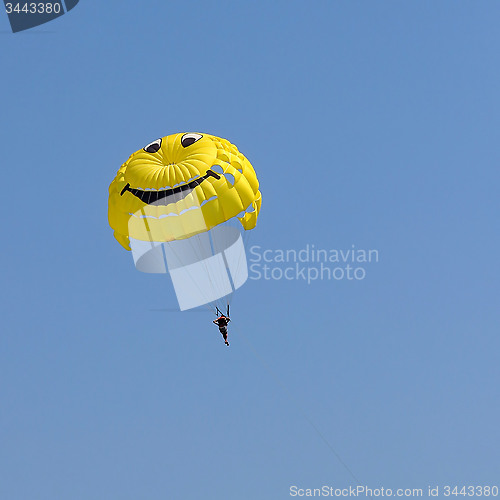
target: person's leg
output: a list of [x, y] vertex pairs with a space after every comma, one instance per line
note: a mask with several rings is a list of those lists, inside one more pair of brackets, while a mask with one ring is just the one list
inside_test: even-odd
[[225, 343], [226, 345], [230, 345], [229, 344], [227, 340], [227, 327], [226, 329], [225, 327], [220, 329], [222, 335]]

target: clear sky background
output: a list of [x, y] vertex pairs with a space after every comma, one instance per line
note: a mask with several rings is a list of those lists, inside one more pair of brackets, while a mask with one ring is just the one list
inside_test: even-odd
[[[421, 1], [131, 2], [83, 0], [73, 11], [46, 25], [13, 35], [6, 15], [0, 13], [2, 238], [0, 369], [0, 499], [73, 499], [289, 499], [289, 487], [353, 486], [357, 483], [320, 436], [319, 432], [363, 485], [384, 488], [499, 484], [500, 472], [499, 254], [500, 4], [496, 1]], [[267, 249], [300, 249], [308, 245], [329, 249], [378, 249], [380, 262], [367, 265], [364, 281], [249, 280], [234, 298], [229, 348], [225, 348], [209, 314], [151, 310], [177, 307], [169, 276], [137, 273], [130, 255], [114, 239], [107, 222], [107, 189], [117, 170], [130, 154], [158, 137], [182, 131], [204, 131], [231, 140], [251, 160], [259, 176], [263, 200], [259, 222], [248, 243]]]

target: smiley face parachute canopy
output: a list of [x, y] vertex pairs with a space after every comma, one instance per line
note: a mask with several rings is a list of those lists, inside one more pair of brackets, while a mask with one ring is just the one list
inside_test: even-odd
[[224, 139], [202, 133], [179, 133], [158, 139], [135, 153], [123, 164], [109, 188], [108, 218], [116, 239], [126, 249], [132, 251], [136, 268], [144, 272], [170, 272], [181, 310], [209, 303], [222, 306], [218, 300], [229, 295], [246, 281], [248, 274], [241, 231], [255, 228], [261, 204], [259, 185], [254, 169], [246, 157], [239, 152], [236, 146]]

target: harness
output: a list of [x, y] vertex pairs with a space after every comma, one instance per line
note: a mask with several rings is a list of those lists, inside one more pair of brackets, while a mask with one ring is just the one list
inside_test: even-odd
[[216, 305], [216, 310], [215, 314], [219, 316], [219, 317], [222, 316], [229, 318], [230, 318], [230, 307], [228, 303], [227, 306], [227, 311], [226, 316]]

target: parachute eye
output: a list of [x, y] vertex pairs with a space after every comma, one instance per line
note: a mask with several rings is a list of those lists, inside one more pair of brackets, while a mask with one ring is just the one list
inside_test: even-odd
[[182, 146], [185, 148], [191, 145], [196, 142], [203, 137], [201, 136], [203, 135], [196, 133], [187, 133], [182, 136], [181, 141]]
[[152, 142], [142, 149], [145, 151], [149, 153], [156, 153], [160, 149], [162, 141], [162, 139], [161, 138]]

